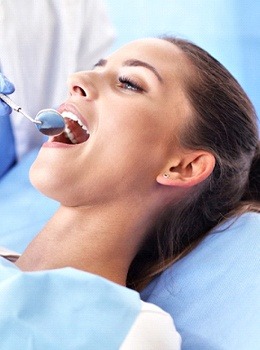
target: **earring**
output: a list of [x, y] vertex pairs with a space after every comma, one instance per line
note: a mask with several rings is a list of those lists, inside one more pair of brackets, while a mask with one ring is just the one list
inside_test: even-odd
[[170, 175], [166, 173], [165, 174], [164, 172], [163, 177], [169, 179], [170, 177]]

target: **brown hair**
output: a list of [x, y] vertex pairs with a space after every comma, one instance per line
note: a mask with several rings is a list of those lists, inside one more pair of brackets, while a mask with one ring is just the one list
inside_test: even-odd
[[229, 217], [247, 211], [260, 211], [260, 152], [256, 113], [252, 104], [246, 94], [233, 76], [228, 72], [226, 68], [208, 53], [196, 45], [188, 41], [171, 37], [162, 37], [162, 39], [172, 43], [182, 50], [192, 67], [194, 72], [193, 76], [184, 77], [184, 84], [189, 101], [193, 111], [189, 124], [181, 136], [181, 145], [190, 149], [203, 149], [209, 151], [215, 156], [216, 164], [213, 172], [208, 179], [194, 188], [189, 198], [185, 198], [177, 204], [168, 207], [160, 216], [148, 239], [133, 261], [129, 270], [127, 283], [129, 287], [140, 290], [153, 278], [169, 266], [192, 250], [205, 236], [214, 227]]

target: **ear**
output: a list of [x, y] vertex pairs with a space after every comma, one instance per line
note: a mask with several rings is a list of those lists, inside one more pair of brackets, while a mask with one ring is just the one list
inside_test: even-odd
[[178, 187], [191, 187], [196, 185], [200, 183], [206, 179], [212, 172], [214, 168], [215, 164], [215, 157], [210, 152], [204, 151], [200, 151], [196, 150], [183, 153], [179, 158], [172, 159], [163, 170], [157, 177], [157, 182], [162, 185]]

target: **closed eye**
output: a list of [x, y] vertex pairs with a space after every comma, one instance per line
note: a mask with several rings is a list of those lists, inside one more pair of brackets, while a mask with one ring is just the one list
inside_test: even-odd
[[118, 86], [121, 88], [128, 90], [131, 90], [137, 92], [144, 92], [145, 90], [140, 84], [133, 80], [127, 77], [123, 76], [122, 76], [118, 78], [119, 82]]

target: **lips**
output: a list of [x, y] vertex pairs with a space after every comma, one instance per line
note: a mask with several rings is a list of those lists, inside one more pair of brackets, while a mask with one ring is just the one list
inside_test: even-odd
[[61, 114], [64, 119], [66, 127], [63, 133], [52, 138], [51, 141], [64, 143], [69, 144], [79, 144], [87, 141], [90, 136], [87, 125], [82, 122], [83, 118], [76, 109], [73, 105], [63, 104], [58, 110]]

